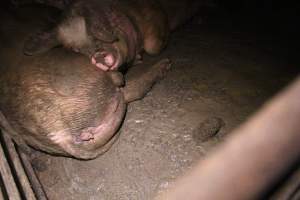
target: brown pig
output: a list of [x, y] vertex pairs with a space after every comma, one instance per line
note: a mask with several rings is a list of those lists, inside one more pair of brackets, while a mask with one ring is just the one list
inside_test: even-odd
[[45, 23], [48, 14], [54, 14], [49, 9], [30, 7], [17, 12], [17, 17], [2, 12], [0, 34], [0, 84], [0, 126], [3, 132], [11, 135], [16, 143], [24, 147], [30, 146], [40, 150], [54, 154], [73, 157], [81, 159], [92, 159], [106, 151], [115, 140], [126, 110], [127, 103], [142, 98], [156, 81], [164, 76], [170, 66], [169, 60], [165, 59], [150, 67], [142, 74], [124, 82], [122, 73], [116, 72], [105, 72], [92, 66], [86, 57], [63, 48], [55, 48], [41, 55], [30, 57], [23, 55], [22, 50], [25, 39], [32, 30], [38, 29], [40, 25]]
[[77, 52], [87, 55], [93, 64], [105, 71], [110, 70], [115, 70], [125, 63], [132, 63], [141, 59], [141, 52], [144, 51], [151, 55], [158, 54], [166, 46], [170, 31], [175, 29], [179, 25], [183, 23], [194, 15], [201, 5], [205, 4], [206, 0], [187, 0], [179, 1], [157, 0], [78, 0], [73, 3], [64, 12], [63, 16], [51, 30], [43, 31], [32, 34], [25, 43], [24, 52], [27, 55], [34, 55], [42, 53], [60, 44]]

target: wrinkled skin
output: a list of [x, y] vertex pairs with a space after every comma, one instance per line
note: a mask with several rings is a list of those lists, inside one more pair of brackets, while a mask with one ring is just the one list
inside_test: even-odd
[[57, 23], [53, 29], [32, 34], [25, 43], [24, 52], [27, 55], [38, 55], [52, 48], [61, 44], [66, 47], [88, 56], [93, 64], [105, 71], [110, 70], [116, 70], [122, 65], [126, 63], [139, 63], [141, 59], [141, 52], [144, 51], [151, 55], [158, 54], [166, 46], [170, 31], [174, 29], [181, 24], [194, 15], [200, 6], [205, 1], [188, 0], [176, 2], [164, 0], [79, 0], [71, 4], [69, 8], [64, 11], [63, 16]]
[[17, 17], [2, 11], [1, 16], [0, 40], [1, 44], [0, 53], [0, 126], [3, 132], [11, 135], [17, 144], [25, 148], [29, 146], [57, 155], [69, 156], [81, 159], [92, 159], [106, 151], [113, 143], [117, 137], [117, 132], [123, 120], [127, 103], [142, 98], [156, 81], [163, 77], [170, 67], [170, 62], [165, 59], [150, 67], [143, 74], [125, 81], [123, 75], [118, 72], [105, 72], [92, 66], [86, 57], [63, 48], [55, 48], [42, 55], [32, 57], [24, 56], [22, 50], [25, 39], [32, 30], [38, 29], [52, 13], [48, 8], [38, 8], [30, 7], [17, 12]]

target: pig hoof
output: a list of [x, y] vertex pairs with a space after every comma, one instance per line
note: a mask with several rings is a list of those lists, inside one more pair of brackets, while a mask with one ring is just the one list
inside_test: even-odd
[[164, 59], [160, 61], [157, 64], [156, 63], [154, 67], [157, 68], [158, 73], [158, 77], [161, 78], [165, 77], [167, 73], [171, 68], [172, 62], [171, 63], [170, 59], [166, 59], [168, 58]]
[[137, 54], [135, 59], [133, 63], [133, 65], [138, 65], [143, 63], [142, 59], [142, 55], [141, 54]]

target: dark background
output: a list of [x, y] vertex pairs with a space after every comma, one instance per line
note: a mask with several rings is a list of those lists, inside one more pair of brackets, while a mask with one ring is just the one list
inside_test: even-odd
[[[296, 1], [291, 1], [257, 0], [207, 0], [215, 5], [213, 10], [219, 12], [221, 10], [230, 16], [234, 20], [238, 21], [242, 21], [246, 24], [254, 23], [257, 25], [261, 25], [266, 26], [266, 24], [268, 28], [287, 28], [291, 30], [297, 31], [300, 17], [299, 13], [300, 3]], [[51, 5], [62, 8], [74, 0], [4, 0], [2, 4], [6, 7], [8, 7], [36, 2]]]

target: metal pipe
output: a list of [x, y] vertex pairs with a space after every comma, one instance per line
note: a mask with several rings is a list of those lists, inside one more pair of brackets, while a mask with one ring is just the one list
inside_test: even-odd
[[30, 184], [29, 180], [25, 171], [22, 165], [22, 163], [14, 145], [13, 141], [9, 138], [7, 134], [3, 134], [4, 142], [5, 140], [6, 148], [7, 150], [9, 155], [8, 155], [15, 169], [16, 176], [21, 187], [22, 191], [24, 195], [24, 198], [32, 200], [36, 200], [36, 198]]
[[36, 175], [26, 154], [18, 149], [11, 139], [5, 131], [0, 134], [0, 188], [0, 199], [7, 199], [16, 200], [20, 199], [33, 200], [47, 200], [47, 197]]
[[4, 188], [1, 189], [5, 189], [7, 195], [9, 199], [16, 200], [21, 200], [21, 197], [18, 188], [16, 184], [6, 155], [4, 150], [3, 143], [0, 143], [0, 174], [2, 178], [4, 184]]
[[233, 132], [230, 137], [205, 159], [200, 162], [190, 171], [176, 182], [174, 186], [160, 196], [155, 199], [163, 200], [180, 200], [184, 199], [195, 200], [238, 200], [257, 199], [263, 195], [265, 191], [273, 185], [294, 165], [299, 161], [300, 149], [300, 80], [299, 77], [293, 84], [263, 106], [261, 110]]

